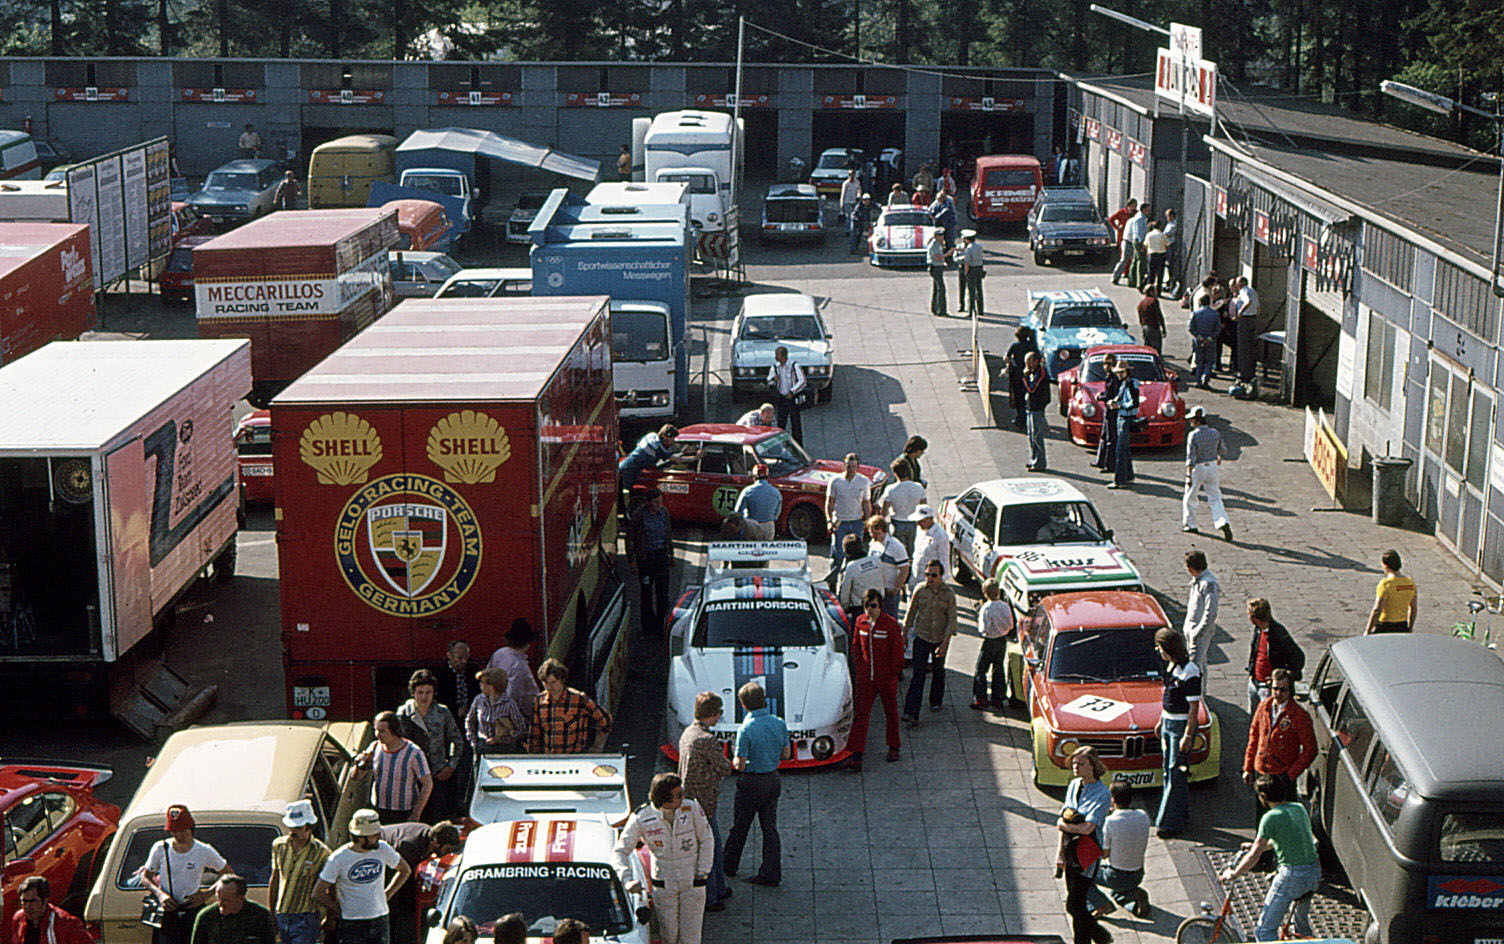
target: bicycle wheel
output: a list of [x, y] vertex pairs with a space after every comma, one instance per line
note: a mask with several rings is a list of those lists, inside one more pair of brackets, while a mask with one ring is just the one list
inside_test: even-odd
[[1218, 918], [1203, 915], [1188, 918], [1183, 921], [1177, 930], [1175, 938], [1176, 944], [1212, 944], [1219, 941], [1228, 942], [1229, 938], [1220, 924]]

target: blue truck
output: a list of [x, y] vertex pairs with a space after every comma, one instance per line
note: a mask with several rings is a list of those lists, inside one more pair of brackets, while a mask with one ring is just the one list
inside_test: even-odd
[[630, 214], [607, 214], [560, 189], [552, 194], [529, 228], [533, 295], [610, 295], [613, 301], [612, 330], [616, 394], [620, 416], [642, 419], [673, 416], [688, 394], [688, 360], [685, 339], [690, 303], [689, 269], [692, 247], [686, 207], [681, 204], [645, 206]]

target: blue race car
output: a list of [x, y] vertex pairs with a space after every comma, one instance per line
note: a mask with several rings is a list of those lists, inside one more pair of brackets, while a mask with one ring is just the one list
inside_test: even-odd
[[1086, 349], [1103, 344], [1135, 344], [1135, 340], [1124, 324], [1113, 302], [1097, 289], [1079, 291], [1029, 291], [1030, 310], [1024, 322], [1035, 330], [1037, 343], [1048, 374], [1053, 381], [1061, 372], [1078, 366]]

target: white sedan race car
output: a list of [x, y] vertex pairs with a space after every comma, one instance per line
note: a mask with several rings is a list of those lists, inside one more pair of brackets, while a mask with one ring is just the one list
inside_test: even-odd
[[869, 238], [870, 263], [876, 266], [926, 266], [926, 245], [937, 228], [928, 209], [922, 207], [902, 206], [882, 210]]
[[766, 691], [769, 709], [789, 726], [792, 754], [784, 768], [824, 765], [845, 760], [852, 719], [852, 686], [847, 659], [849, 640], [842, 610], [824, 586], [809, 579], [807, 546], [800, 541], [714, 543], [708, 547], [704, 585], [688, 589], [677, 602], [670, 619], [669, 644], [670, 662], [662, 751], [677, 762], [680, 734], [692, 722], [695, 697], [704, 690], [720, 694], [726, 710], [715, 731], [718, 738], [730, 742], [745, 714], [735, 695], [742, 684], [757, 680]]

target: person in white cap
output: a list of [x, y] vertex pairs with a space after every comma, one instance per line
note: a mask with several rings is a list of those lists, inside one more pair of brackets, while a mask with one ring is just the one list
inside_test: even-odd
[[313, 894], [320, 873], [331, 854], [331, 850], [313, 834], [317, 818], [312, 802], [305, 799], [288, 804], [282, 821], [289, 830], [288, 834], [273, 840], [271, 847], [271, 873], [268, 890], [268, 901], [280, 944], [317, 944], [321, 939], [322, 915]]
[[1219, 466], [1226, 452], [1222, 438], [1217, 430], [1207, 425], [1205, 408], [1199, 405], [1191, 408], [1187, 415], [1192, 428], [1186, 438], [1186, 479], [1183, 499], [1182, 531], [1198, 534], [1195, 512], [1198, 494], [1204, 490], [1213, 518], [1213, 525], [1221, 530], [1225, 539], [1231, 543], [1233, 535], [1225, 509], [1219, 483]]
[[922, 504], [908, 517], [918, 525], [915, 541], [914, 564], [911, 572], [910, 587], [914, 587], [923, 581], [923, 575], [929, 562], [936, 561], [940, 563], [943, 579], [950, 580], [950, 540], [942, 525], [936, 519], [934, 509], [929, 504]]
[[[376, 810], [364, 809], [353, 813], [349, 826], [350, 841], [331, 854], [319, 874], [314, 893], [315, 900], [330, 911], [339, 914], [338, 944], [390, 944], [389, 900], [411, 875], [411, 867], [391, 845], [380, 839], [381, 823]], [[388, 870], [396, 872], [393, 880], [383, 881]]]

